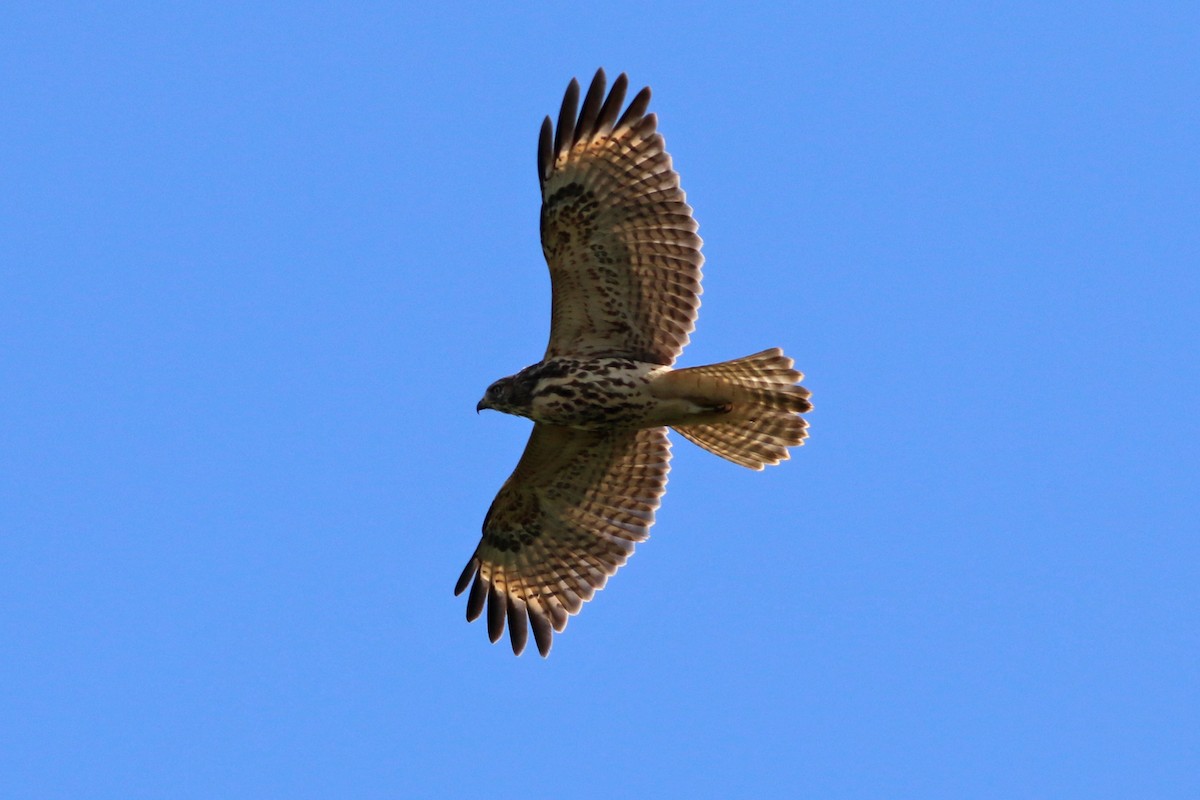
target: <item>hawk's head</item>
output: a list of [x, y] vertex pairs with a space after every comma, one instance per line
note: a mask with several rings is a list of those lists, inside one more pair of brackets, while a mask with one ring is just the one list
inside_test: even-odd
[[489, 386], [484, 396], [477, 405], [477, 412], [487, 408], [511, 414], [528, 417], [532, 410], [532, 393], [534, 381], [528, 380], [524, 370], [520, 373], [498, 380]]

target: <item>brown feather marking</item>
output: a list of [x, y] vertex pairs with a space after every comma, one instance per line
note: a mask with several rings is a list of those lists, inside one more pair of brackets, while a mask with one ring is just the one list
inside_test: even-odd
[[[547, 357], [562, 353], [607, 353], [642, 358], [653, 363], [671, 364], [690, 338], [699, 304], [702, 243], [661, 136], [656, 131], [657, 119], [647, 113], [649, 90], [640, 91], [613, 127], [610, 122], [616, 115], [628, 81], [619, 78], [593, 120], [591, 109], [602, 91], [594, 79], [580, 117], [561, 116], [543, 186], [542, 238], [553, 286], [552, 321]], [[578, 143], [573, 149], [561, 146], [568, 125]]]
[[626, 561], [636, 542], [646, 538], [666, 483], [670, 453], [665, 427], [614, 433], [592, 433], [538, 424], [516, 469], [497, 496], [485, 521], [484, 534], [472, 563], [479, 563], [469, 605], [481, 612], [486, 595], [489, 638], [494, 641], [502, 635], [506, 620], [514, 649], [523, 648], [530, 625], [543, 655], [550, 650], [550, 629], [559, 631]]
[[807, 422], [798, 415], [812, 409], [808, 390], [797, 384], [804, 376], [793, 368], [793, 361], [775, 347], [749, 356], [721, 363], [673, 371], [664, 376], [654, 389], [663, 397], [689, 397], [699, 404], [729, 403], [730, 410], [719, 419], [700, 424], [676, 426], [675, 430], [696, 444], [737, 464], [758, 470], [791, 458], [787, 448], [802, 444], [807, 435]]
[[[621, 114], [628, 81], [622, 73], [604, 99], [605, 73], [598, 69], [579, 112], [579, 82], [570, 81], [555, 125], [547, 116], [540, 131], [537, 157], [542, 196], [542, 242], [553, 285], [551, 334], [544, 361], [512, 377], [492, 407], [538, 420], [521, 460], [488, 511], [480, 544], [455, 586], [456, 595], [471, 587], [467, 603], [467, 619], [477, 619], [486, 607], [488, 636], [496, 642], [507, 624], [514, 653], [521, 653], [531, 630], [543, 657], [550, 651], [554, 637], [647, 537], [666, 484], [670, 454], [665, 427], [634, 430], [637, 425], [686, 420], [676, 428], [691, 440], [736, 463], [756, 469], [785, 459], [806, 434], [806, 423], [797, 415], [812, 408], [807, 390], [795, 384], [803, 377], [777, 349], [718, 365], [674, 372], [648, 368], [673, 364], [694, 328], [701, 295], [702, 240], [653, 114], [647, 113], [651, 91], [644, 87]], [[626, 392], [630, 374], [645, 382], [634, 392]], [[576, 368], [572, 381], [553, 381]]]

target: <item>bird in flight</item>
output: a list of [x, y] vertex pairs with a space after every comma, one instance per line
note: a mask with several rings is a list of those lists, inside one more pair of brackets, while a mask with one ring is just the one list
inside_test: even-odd
[[548, 655], [554, 637], [634, 551], [635, 544], [646, 540], [666, 485], [670, 454], [667, 428], [719, 456], [755, 471], [780, 462], [805, 438], [810, 391], [797, 384], [803, 377], [779, 348], [708, 366], [672, 369], [694, 328], [701, 290], [701, 238], [653, 114], [648, 114], [650, 88], [643, 88], [623, 110], [629, 80], [621, 73], [606, 96], [606, 76], [598, 70], [579, 109], [580, 84], [573, 79], [566, 90], [556, 128], [547, 116], [540, 131], [537, 165], [542, 197], [540, 235], [552, 282], [551, 331], [543, 360], [492, 384], [477, 407], [530, 418], [535, 424], [521, 459], [493, 502], [483, 522], [483, 537], [456, 584], [456, 596], [469, 589], [466, 616], [472, 622], [486, 611], [489, 639], [496, 643], [507, 625], [514, 654], [523, 652], [531, 629], [541, 656]]

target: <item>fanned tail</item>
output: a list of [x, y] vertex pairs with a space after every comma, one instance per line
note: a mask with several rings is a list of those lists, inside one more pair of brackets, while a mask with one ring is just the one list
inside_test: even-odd
[[675, 430], [692, 442], [734, 463], [756, 470], [789, 459], [788, 448], [802, 444], [807, 435], [807, 423], [800, 415], [811, 410], [810, 392], [798, 383], [804, 375], [793, 368], [793, 362], [777, 347], [750, 356], [706, 366], [678, 370], [670, 375], [676, 390], [718, 405], [720, 416], [714, 421], [701, 424], [675, 426]]

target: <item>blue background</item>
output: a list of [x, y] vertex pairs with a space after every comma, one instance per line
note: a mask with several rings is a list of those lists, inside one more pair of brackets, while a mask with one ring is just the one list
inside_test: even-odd
[[[868, 3], [760, 8], [614, 2], [521, 9], [462, 5], [8, 4], [0, 15], [0, 792], [5, 797], [394, 797], [398, 796], [960, 798], [1200, 797], [1200, 497], [1196, 405], [1200, 299], [1200, 12], [1193, 3]], [[559, 638], [548, 661], [491, 646], [450, 589], [476, 543], [483, 513], [523, 448], [528, 422], [473, 410], [487, 383], [540, 358], [548, 328], [548, 280], [537, 237], [536, 132], [574, 74], [586, 80], [598, 65], [655, 88], [653, 106], [706, 240], [706, 300], [685, 366], [783, 346], [815, 392], [811, 443], [764, 474], [741, 470], [677, 438], [671, 485], [651, 539]]]

